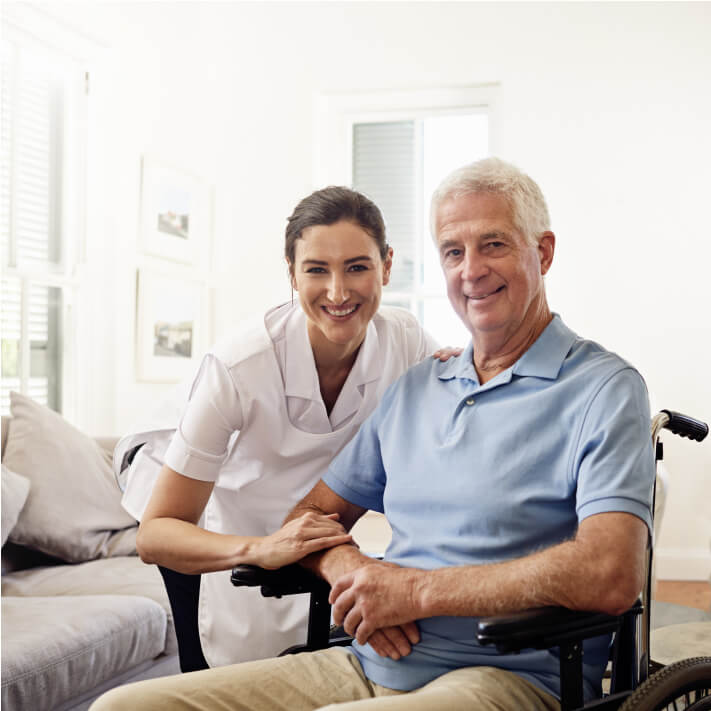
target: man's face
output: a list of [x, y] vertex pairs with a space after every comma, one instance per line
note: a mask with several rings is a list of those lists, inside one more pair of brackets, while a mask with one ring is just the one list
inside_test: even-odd
[[543, 276], [549, 269], [553, 256], [555, 238], [552, 233], [546, 231], [537, 246], [528, 243], [521, 232], [515, 227], [510, 207], [503, 197], [489, 193], [473, 193], [443, 201], [439, 208], [436, 221], [437, 246], [447, 285], [448, 295], [454, 309], [472, 334], [473, 339], [494, 337], [498, 343], [505, 344], [513, 335], [533, 324], [545, 303]]

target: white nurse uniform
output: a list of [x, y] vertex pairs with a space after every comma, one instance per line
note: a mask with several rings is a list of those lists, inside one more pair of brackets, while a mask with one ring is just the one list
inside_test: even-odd
[[[162, 462], [187, 477], [216, 482], [200, 524], [206, 529], [227, 534], [264, 536], [278, 529], [289, 510], [315, 485], [332, 459], [353, 436], [392, 382], [411, 366], [436, 350], [437, 344], [425, 334], [414, 317], [405, 310], [383, 307], [372, 318], [352, 369], [329, 416], [323, 402], [304, 315], [299, 305], [286, 304], [269, 311], [263, 319], [246, 327], [206, 355], [192, 386], [177, 430], [167, 426], [177, 409], [174, 403], [152, 425], [122, 439], [116, 451], [114, 464], [120, 466], [123, 452], [144, 441], [127, 472], [123, 506], [140, 520]], [[264, 600], [257, 589], [234, 588], [230, 582], [230, 571], [202, 574], [198, 618], [203, 653], [211, 667], [272, 656], [304, 639], [308, 602], [305, 596]]]

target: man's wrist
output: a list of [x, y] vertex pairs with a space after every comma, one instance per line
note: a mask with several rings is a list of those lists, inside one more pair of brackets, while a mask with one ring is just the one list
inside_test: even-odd
[[409, 583], [411, 602], [412, 607], [417, 619], [419, 619], [433, 616], [430, 610], [431, 606], [431, 571], [415, 569], [411, 569], [412, 576]]
[[332, 586], [339, 577], [357, 568], [361, 567], [371, 560], [370, 558], [361, 553], [357, 545], [350, 543], [340, 545], [317, 554], [318, 558], [314, 565], [311, 569], [322, 577]]

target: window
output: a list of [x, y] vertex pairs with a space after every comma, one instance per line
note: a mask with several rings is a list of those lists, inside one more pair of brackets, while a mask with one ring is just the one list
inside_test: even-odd
[[[475, 87], [464, 89], [438, 90], [324, 97], [321, 107], [322, 157], [320, 184], [339, 182], [348, 183], [374, 200], [385, 217], [388, 241], [395, 251], [391, 282], [384, 293], [382, 303], [401, 306], [412, 311], [428, 331], [444, 344], [463, 345], [470, 336], [449, 304], [437, 253], [430, 234], [429, 209], [432, 193], [439, 183], [451, 170], [491, 154], [495, 129], [494, 110], [495, 87]], [[348, 176], [338, 164], [347, 166]]]
[[2, 361], [0, 409], [4, 415], [9, 412], [9, 391], [17, 390], [58, 411], [63, 411], [68, 375], [67, 311], [77, 285], [75, 280], [76, 254], [81, 237], [83, 156], [82, 115], [85, 100], [84, 73], [75, 62], [41, 44], [15, 27], [4, 24], [0, 91], [2, 132], [0, 190], [0, 244], [2, 267], [1, 349]]

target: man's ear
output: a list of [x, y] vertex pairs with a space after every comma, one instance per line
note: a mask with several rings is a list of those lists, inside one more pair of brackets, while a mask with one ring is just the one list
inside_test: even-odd
[[386, 257], [383, 263], [383, 276], [382, 285], [385, 286], [389, 283], [391, 272], [392, 266], [393, 248], [388, 246], [388, 252]]
[[545, 275], [551, 267], [553, 261], [555, 249], [555, 237], [554, 233], [550, 231], [545, 231], [540, 237], [538, 243], [538, 247], [541, 269], [541, 274]]

